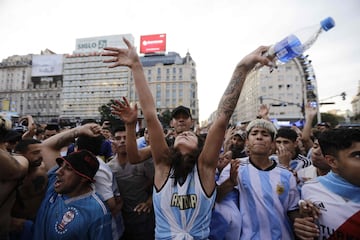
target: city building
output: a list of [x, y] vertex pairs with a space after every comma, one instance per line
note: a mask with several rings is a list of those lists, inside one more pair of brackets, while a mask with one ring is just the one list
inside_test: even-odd
[[[134, 37], [130, 34], [76, 39], [76, 49], [70, 54], [56, 54], [49, 50], [42, 51], [40, 55], [31, 54], [23, 56], [12, 56], [0, 62], [0, 90], [1, 112], [11, 112], [17, 116], [32, 115], [37, 123], [45, 123], [62, 120], [77, 121], [90, 118], [100, 120], [99, 107], [107, 103], [112, 99], [119, 99], [124, 96], [132, 102], [138, 102], [130, 69], [126, 67], [109, 68], [103, 61], [106, 57], [101, 56], [104, 47], [109, 46], [127, 48], [122, 39], [124, 37], [134, 44]], [[158, 112], [170, 111], [178, 105], [183, 105], [190, 108], [194, 120], [197, 121], [199, 115], [197, 91], [196, 64], [188, 52], [184, 58], [175, 52], [163, 52], [148, 53], [140, 57], [144, 68], [145, 74], [153, 94]], [[141, 105], [138, 118], [142, 120]], [[147, 46], [151, 46], [151, 40], [147, 39]]]
[[31, 115], [35, 118], [37, 122], [43, 123], [56, 122], [60, 113], [60, 107], [63, 78], [63, 54], [56, 54], [48, 49], [41, 52], [41, 55], [32, 55], [32, 62], [31, 81], [28, 87], [29, 88], [29, 92], [27, 100], [26, 114]]
[[31, 82], [31, 66], [32, 54], [20, 56], [15, 55], [3, 60], [0, 64], [0, 99], [1, 103], [0, 107], [2, 112], [11, 112], [16, 115], [20, 115], [27, 111], [27, 98], [28, 94], [27, 89]]
[[267, 104], [270, 108], [269, 117], [283, 125], [289, 125], [294, 124], [301, 125], [304, 118], [304, 106], [308, 101], [313, 105], [318, 107], [318, 99], [316, 78], [311, 64], [311, 60], [308, 60], [308, 56], [301, 55], [286, 64], [280, 65], [272, 71], [267, 67], [263, 67], [258, 70], [250, 72], [246, 80], [236, 108], [232, 117], [232, 124], [238, 124], [251, 121], [257, 117], [259, 108], [261, 104]]
[[0, 81], [1, 87], [0, 91], [1, 105], [1, 111], [15, 118], [27, 115], [31, 115], [39, 122], [45, 123], [51, 121], [59, 116], [60, 110], [59, 105], [62, 86], [62, 55], [58, 55], [47, 49], [39, 55], [31, 54], [20, 56], [13, 56], [3, 60], [0, 64]]
[[72, 120], [95, 119], [100, 120], [99, 107], [107, 103], [112, 99], [119, 99], [124, 96], [128, 96], [129, 90], [129, 83], [131, 76], [130, 70], [126, 67], [108, 68], [108, 64], [102, 62], [107, 57], [100, 57], [104, 47], [109, 46], [123, 48], [127, 47], [121, 38], [126, 37], [130, 42], [134, 43], [134, 37], [130, 34], [124, 35], [115, 35], [76, 39], [76, 48], [73, 54], [65, 55], [63, 71], [63, 83], [61, 109], [61, 113], [60, 118]]
[[353, 97], [352, 102], [351, 100], [353, 114], [354, 116], [359, 115], [360, 115], [360, 80], [358, 83], [358, 91], [355, 97]]
[[[165, 54], [160, 54], [146, 55], [141, 57], [141, 62], [144, 68], [144, 72], [155, 100], [156, 107], [159, 114], [167, 110], [171, 111], [171, 110], [179, 105], [183, 105], [190, 108], [193, 119], [197, 122], [199, 114], [198, 103], [197, 90], [196, 65], [188, 51], [185, 57], [181, 57], [178, 53], [172, 52]], [[133, 81], [131, 79], [130, 86], [130, 94], [129, 96], [131, 100], [137, 102], [138, 100], [135, 90]]]

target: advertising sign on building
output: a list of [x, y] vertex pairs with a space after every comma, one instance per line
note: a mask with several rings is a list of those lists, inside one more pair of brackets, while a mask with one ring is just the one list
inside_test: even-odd
[[127, 47], [123, 40], [123, 36], [133, 44], [134, 42], [134, 37], [130, 34], [123, 34], [121, 35], [116, 35], [104, 36], [96, 37], [84, 38], [76, 39], [76, 48], [75, 53], [99, 52], [103, 51], [103, 48], [108, 47], [126, 48]]
[[162, 53], [166, 51], [166, 34], [157, 34], [155, 35], [145, 35], [140, 37], [140, 53], [146, 54], [153, 53]]
[[32, 60], [32, 75], [33, 77], [52, 76], [62, 75], [63, 65], [63, 55], [55, 54], [51, 54], [53, 55], [33, 55]]

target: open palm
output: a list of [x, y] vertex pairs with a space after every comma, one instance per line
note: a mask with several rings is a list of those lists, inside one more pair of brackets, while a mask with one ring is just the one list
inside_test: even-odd
[[112, 108], [112, 113], [115, 115], [119, 116], [126, 124], [135, 123], [137, 120], [137, 115], [138, 109], [136, 103], [132, 108], [129, 103], [127, 99], [128, 98], [123, 97], [123, 101], [115, 100], [113, 105], [111, 106]]

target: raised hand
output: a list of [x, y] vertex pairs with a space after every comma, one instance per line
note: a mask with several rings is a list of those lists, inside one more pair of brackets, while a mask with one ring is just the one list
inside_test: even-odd
[[85, 135], [91, 137], [96, 137], [100, 135], [101, 133], [101, 126], [95, 123], [88, 123], [78, 128], [78, 135]]
[[312, 107], [310, 102], [306, 104], [305, 107], [305, 116], [306, 116], [312, 119], [315, 117], [318, 111], [316, 107]]
[[138, 108], [136, 103], [132, 108], [130, 105], [126, 97], [123, 97], [123, 101], [115, 100], [113, 105], [111, 106], [112, 108], [112, 114], [119, 116], [125, 123], [126, 124], [132, 124], [137, 122], [137, 118]]
[[262, 117], [261, 118], [268, 120], [269, 116], [268, 117], [269, 113], [269, 109], [271, 109], [265, 104], [261, 104], [259, 108], [258, 115]]
[[137, 53], [136, 52], [136, 48], [125, 38], [123, 38], [123, 40], [127, 46], [129, 48], [121, 48], [107, 47], [103, 49], [107, 51], [100, 54], [103, 56], [112, 56], [113, 58], [102, 61], [105, 63], [114, 63], [111, 65], [109, 65], [109, 68], [113, 68], [119, 66], [126, 66], [132, 68], [134, 64], [139, 63], [140, 63], [140, 61]]
[[254, 68], [256, 64], [260, 63], [261, 65], [265, 65], [271, 67], [273, 67], [274, 64], [273, 64], [272, 60], [264, 56], [264, 52], [265, 53], [268, 51], [269, 47], [264, 46], [260, 46], [254, 51], [243, 58], [238, 65], [241, 65], [247, 69], [248, 71]]

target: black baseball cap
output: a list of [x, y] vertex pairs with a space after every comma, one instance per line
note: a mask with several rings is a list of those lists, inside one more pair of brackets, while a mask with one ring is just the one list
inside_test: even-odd
[[172, 118], [174, 118], [177, 114], [181, 112], [184, 113], [191, 118], [192, 118], [191, 114], [190, 109], [184, 106], [181, 105], [173, 109], [172, 114]]
[[95, 155], [94, 155], [90, 152], [86, 150], [81, 150], [72, 153], [64, 157], [57, 158], [56, 161], [59, 166], [64, 162], [62, 161], [64, 161], [70, 165], [78, 175], [87, 179], [91, 181], [91, 182], [95, 182], [94, 177], [99, 167], [99, 162]]

